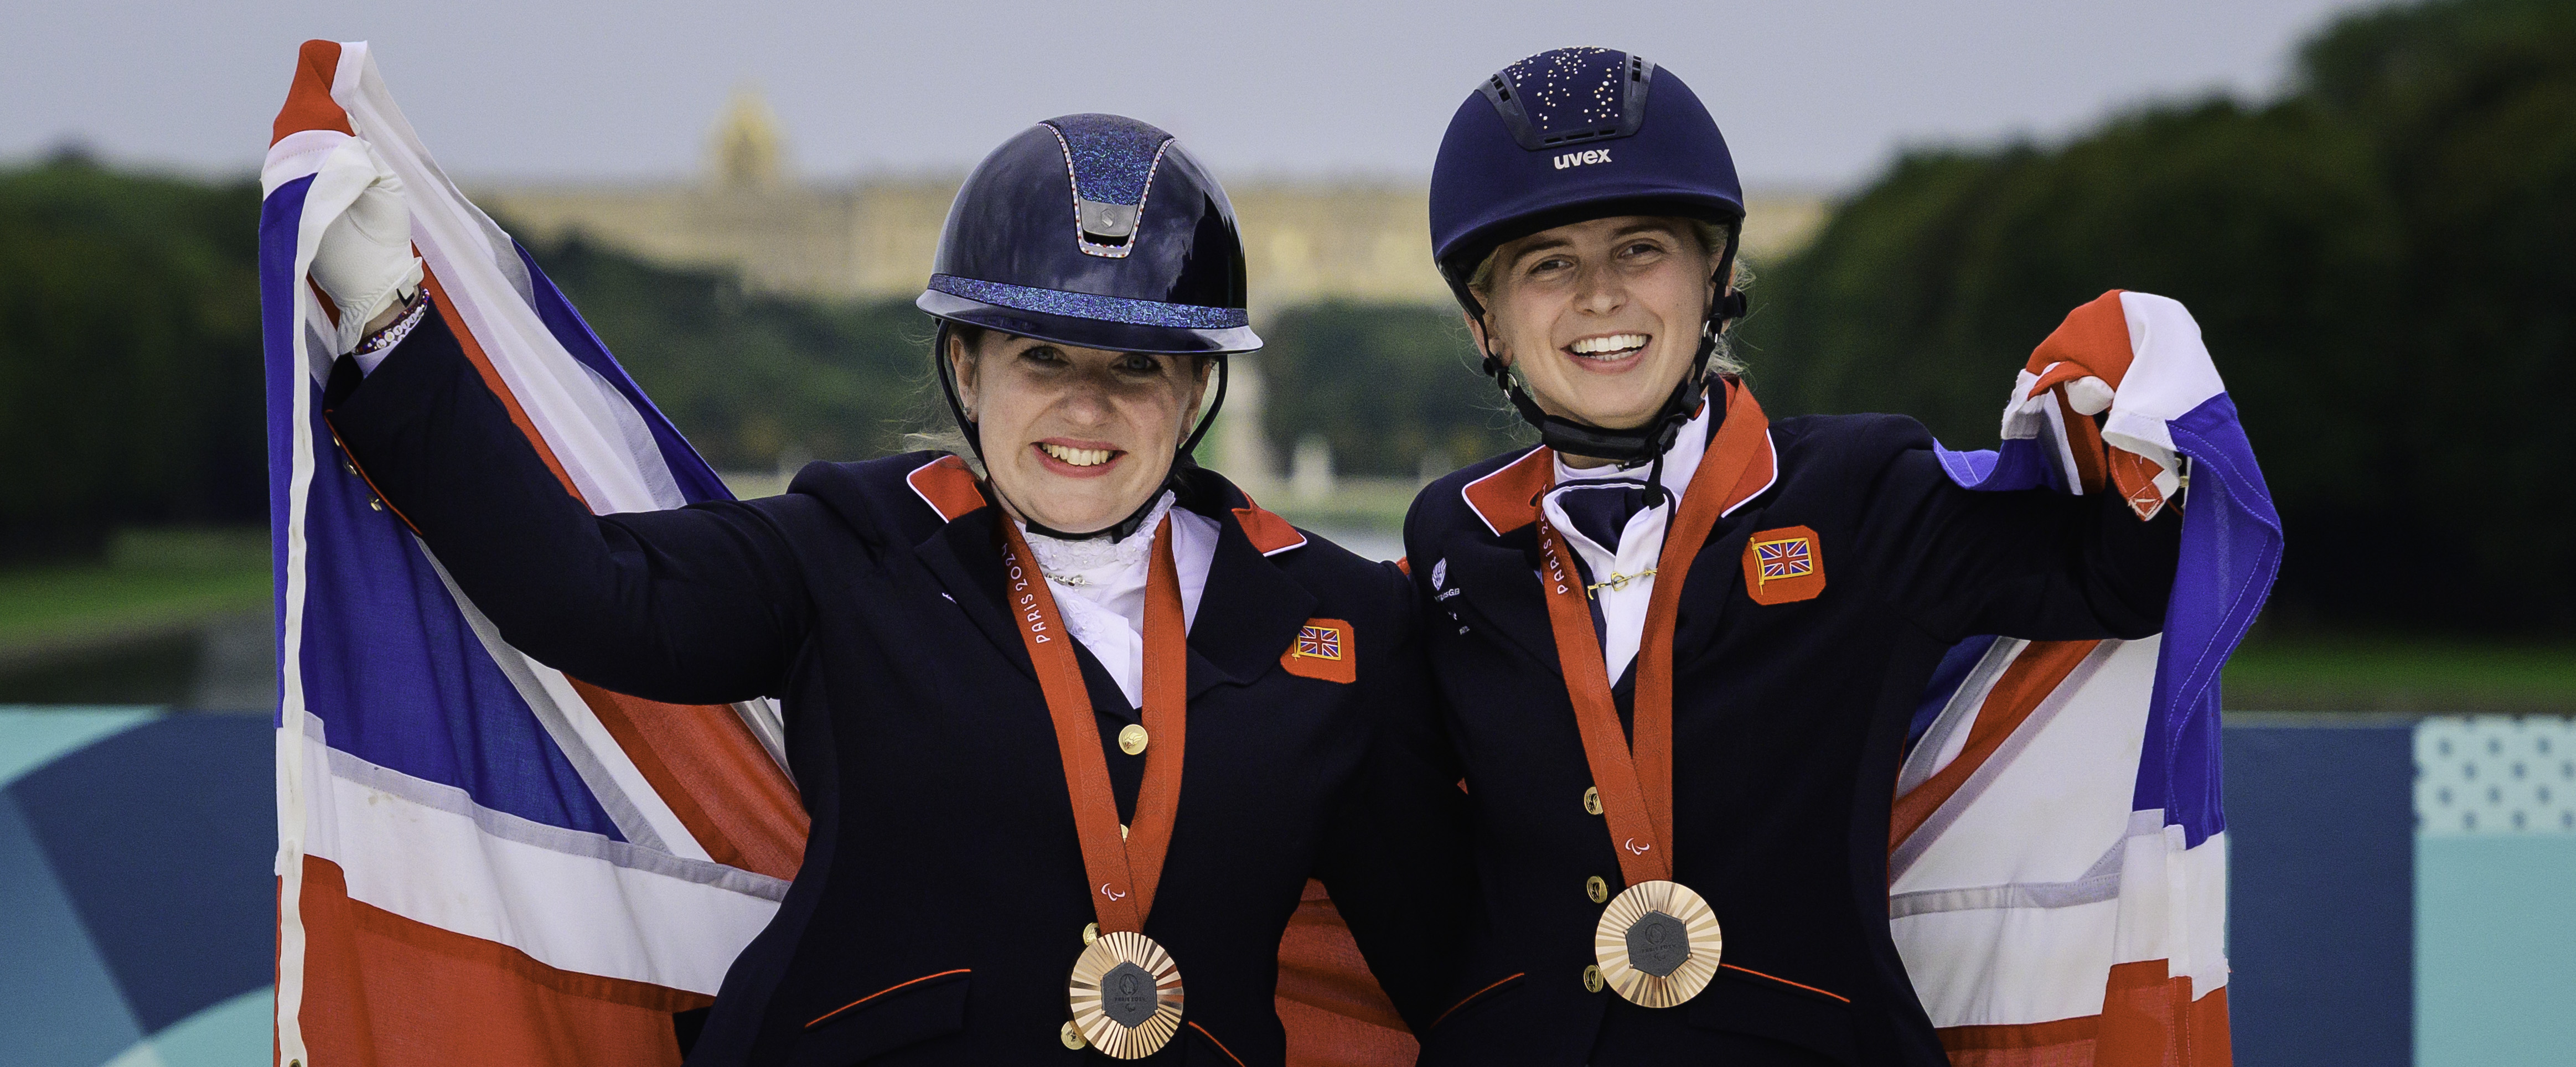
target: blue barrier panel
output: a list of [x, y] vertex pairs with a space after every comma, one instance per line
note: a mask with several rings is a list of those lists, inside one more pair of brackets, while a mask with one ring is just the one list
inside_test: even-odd
[[2417, 1063], [2423, 1067], [2515, 1067], [2576, 1063], [2576, 723], [2556, 717], [2429, 717], [2416, 732], [2416, 805], [2422, 821], [2417, 876]]
[[2413, 725], [2410, 721], [2346, 716], [2235, 714], [2224, 732], [2230, 880], [2230, 1005], [2236, 1062], [2264, 1067], [2401, 1067], [2411, 1062], [2413, 1042], [2415, 813]]
[[[2576, 725], [2563, 720], [2236, 714], [2225, 731], [2230, 879], [2230, 1001], [2236, 1062], [2263, 1067], [2498, 1066], [2576, 1062], [2576, 789]], [[267, 1063], [273, 907], [270, 727], [258, 717], [170, 715], [150, 710], [0, 710], [0, 1061], [42, 1067], [158, 1062], [184, 1067]]]

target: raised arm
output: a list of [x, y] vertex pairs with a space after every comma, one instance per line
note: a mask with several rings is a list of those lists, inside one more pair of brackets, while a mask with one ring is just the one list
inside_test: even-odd
[[516, 648], [579, 679], [637, 696], [678, 703], [724, 703], [775, 693], [805, 626], [806, 601], [795, 562], [770, 511], [779, 505], [719, 503], [662, 511], [595, 516], [556, 477], [468, 361], [441, 313], [435, 308], [371, 372], [361, 373], [354, 356], [339, 360], [326, 397], [326, 417], [366, 478], [393, 510], [413, 527], [465, 594]]
[[1905, 449], [1885, 467], [1873, 497], [1872, 520], [1887, 554], [1893, 605], [1928, 633], [1946, 642], [1986, 633], [2041, 640], [2136, 639], [2160, 632], [2178, 558], [2181, 524], [2177, 509], [2166, 507], [2153, 520], [2141, 522], [2115, 491], [2073, 496], [2052, 490], [1976, 491], [1957, 485], [1942, 469], [1925, 439], [1925, 447]]

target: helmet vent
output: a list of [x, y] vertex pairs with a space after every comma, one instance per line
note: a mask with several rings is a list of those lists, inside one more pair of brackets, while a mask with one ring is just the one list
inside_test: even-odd
[[1499, 71], [1481, 88], [1521, 148], [1533, 151], [1634, 135], [1642, 123], [1654, 64], [1630, 53], [1588, 47], [1559, 49], [1527, 57]]

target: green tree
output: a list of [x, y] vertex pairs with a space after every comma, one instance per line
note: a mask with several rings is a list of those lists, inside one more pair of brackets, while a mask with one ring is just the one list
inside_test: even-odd
[[1892, 410], [1916, 414], [1953, 447], [1989, 447], [2012, 371], [2069, 309], [2113, 287], [2182, 299], [2202, 325], [2281, 507], [2292, 540], [2277, 601], [2288, 617], [2373, 625], [2527, 629], [2576, 627], [2576, 506], [2549, 484], [2572, 453], [2557, 408], [2571, 386], [2576, 300], [2576, 90], [2576, 7], [2519, 0], [2463, 0], [2357, 16], [2328, 28], [2306, 49], [2303, 88], [2263, 106], [2216, 100], [2134, 112], [2062, 145], [1909, 154], [1842, 208], [1813, 245], [1767, 271], [1743, 338], [1767, 405], [1780, 412]]
[[901, 449], [901, 434], [922, 422], [937, 404], [927, 357], [932, 324], [906, 301], [826, 302], [746, 292], [729, 273], [656, 267], [575, 238], [531, 252], [638, 383], [710, 462], [720, 469], [768, 469], [786, 458], [860, 459]]
[[110, 172], [70, 153], [33, 166], [0, 172], [0, 471], [0, 560], [97, 552], [113, 526], [138, 523], [258, 523], [266, 511], [256, 264], [257, 188], [247, 183], [211, 184]]
[[2453, 0], [2385, 10], [2344, 20], [2304, 49], [2305, 96], [2374, 139], [2380, 174], [2399, 206], [2408, 259], [2405, 297], [2388, 316], [2407, 356], [2385, 431], [2396, 445], [2375, 538], [2344, 541], [2330, 565], [2349, 575], [2394, 569], [2405, 575], [2400, 601], [2412, 613], [2470, 625], [2576, 627], [2576, 502], [2556, 485], [2576, 456], [2564, 402], [2576, 389], [2576, 77], [2576, 6], [2557, 0]]
[[1465, 326], [1454, 312], [1412, 306], [1329, 302], [1285, 311], [1264, 329], [1265, 349], [1243, 359], [1259, 365], [1266, 390], [1264, 428], [1273, 445], [1283, 455], [1307, 434], [1320, 434], [1330, 445], [1338, 470], [1348, 474], [1411, 478], [1428, 465], [1444, 471], [1510, 447], [1517, 421], [1502, 405], [1499, 393], [1476, 373]]

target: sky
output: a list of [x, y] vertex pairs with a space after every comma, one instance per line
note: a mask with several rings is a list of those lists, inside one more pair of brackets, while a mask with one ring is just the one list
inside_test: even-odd
[[1219, 175], [1425, 177], [1449, 115], [1481, 79], [1521, 55], [1576, 43], [1634, 50], [1684, 78], [1715, 111], [1748, 185], [1829, 191], [1857, 186], [1906, 146], [2065, 135], [2126, 107], [2217, 92], [2264, 98], [2287, 84], [2298, 43], [2354, 0], [1977, 0], [1773, 0], [1585, 0], [1416, 3], [1399, 0], [1036, 3], [605, 0], [42, 2], [19, 0], [0, 14], [0, 160], [26, 159], [74, 142], [111, 161], [207, 174], [255, 170], [302, 39], [371, 40], [390, 88], [450, 173], [490, 179], [652, 180], [695, 174], [705, 158], [707, 134], [737, 87], [757, 86], [780, 115], [796, 171], [824, 180], [867, 172], [961, 170], [1015, 131], [1043, 117], [1091, 110], [1126, 113], [1171, 130]]

